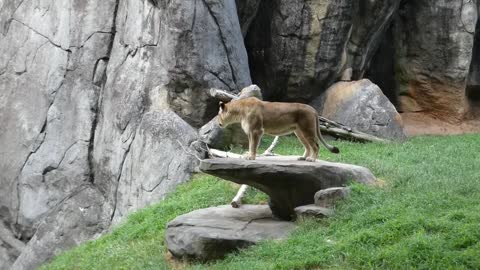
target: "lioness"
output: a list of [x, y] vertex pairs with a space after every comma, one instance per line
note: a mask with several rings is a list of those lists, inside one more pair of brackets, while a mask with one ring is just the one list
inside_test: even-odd
[[264, 133], [276, 136], [286, 135], [294, 132], [300, 141], [304, 146], [305, 150], [304, 154], [299, 160], [315, 161], [319, 151], [319, 146], [316, 140], [318, 139], [328, 150], [334, 153], [339, 153], [339, 149], [325, 142], [320, 132], [318, 120], [318, 115], [315, 109], [308, 105], [297, 103], [266, 102], [253, 97], [237, 100], [227, 103], [220, 102], [220, 108], [218, 116], [218, 122], [221, 127], [225, 127], [233, 123], [241, 123], [242, 128], [248, 136], [249, 142], [249, 153], [245, 158], [251, 160], [255, 159], [257, 150], [260, 140]]

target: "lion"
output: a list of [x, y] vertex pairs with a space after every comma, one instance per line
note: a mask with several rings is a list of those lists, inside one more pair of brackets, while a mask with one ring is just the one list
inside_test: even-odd
[[323, 138], [320, 131], [317, 111], [309, 105], [298, 103], [270, 102], [262, 101], [255, 97], [244, 98], [226, 103], [220, 102], [220, 107], [218, 117], [218, 124], [223, 128], [234, 123], [241, 123], [242, 130], [248, 135], [249, 145], [249, 153], [243, 157], [249, 160], [255, 160], [257, 149], [263, 134], [267, 134], [275, 136], [289, 135], [293, 132], [304, 146], [305, 150], [304, 155], [298, 159], [314, 162], [318, 156], [319, 148], [317, 138], [331, 153], [339, 153], [339, 148], [328, 144]]

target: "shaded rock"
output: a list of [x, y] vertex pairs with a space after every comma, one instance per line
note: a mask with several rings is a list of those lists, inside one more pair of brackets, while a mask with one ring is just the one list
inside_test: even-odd
[[480, 20], [478, 19], [480, 10], [480, 1], [477, 1], [477, 21], [475, 29], [474, 40], [474, 44], [467, 83], [466, 93], [468, 100], [468, 106], [469, 104], [468, 112], [466, 116], [469, 118], [480, 118]]
[[235, 0], [236, 3], [238, 16], [240, 23], [243, 36], [245, 37], [252, 22], [256, 16], [258, 11], [261, 0]]
[[322, 95], [313, 101], [311, 105], [319, 111], [319, 114], [327, 118], [351, 127], [356, 130], [382, 138], [394, 140], [404, 140], [406, 137], [401, 118], [393, 105], [377, 86], [366, 79], [358, 81], [350, 82], [339, 82], [333, 85]]
[[346, 185], [350, 181], [355, 181], [366, 184], [374, 184], [375, 178], [369, 170], [363, 167], [353, 165], [323, 161], [310, 162], [302, 161], [298, 161], [296, 156], [282, 156], [280, 157], [259, 157], [255, 160], [247, 160], [230, 158], [210, 159], [206, 159], [200, 162], [200, 170], [206, 173], [240, 184], [246, 184], [254, 187], [266, 193], [270, 198], [270, 206], [274, 215], [285, 220], [290, 220], [295, 217], [294, 207], [310, 204], [314, 203], [314, 195], [318, 190]]
[[391, 23], [397, 14], [401, 0], [359, 0], [354, 2], [354, 12], [352, 20], [352, 29], [346, 49], [348, 54], [346, 67], [352, 68], [352, 80], [358, 80], [364, 78], [365, 73], [374, 55], [382, 42], [385, 38], [385, 34]]
[[200, 259], [205, 260], [221, 258], [228, 253], [253, 245], [263, 240], [282, 239], [286, 238], [296, 227], [294, 223], [283, 221], [275, 220], [272, 216], [270, 209], [265, 205], [242, 205], [241, 208], [233, 208], [229, 205], [220, 206], [197, 210], [180, 216], [176, 218], [167, 225], [165, 241], [168, 249], [174, 256]]
[[443, 120], [456, 121], [462, 118], [467, 108], [465, 88], [469, 70], [475, 71], [470, 67], [474, 42], [475, 27], [477, 19], [477, 6], [475, 1], [443, 1], [427, 0], [425, 1], [407, 1], [400, 6], [399, 15], [395, 21], [396, 73], [400, 94], [410, 96], [420, 107], [422, 112], [427, 113]]
[[314, 197], [315, 205], [328, 208], [332, 207], [336, 201], [344, 199], [348, 197], [351, 191], [351, 189], [347, 187], [335, 187], [331, 188], [325, 189], [316, 192]]
[[274, 1], [261, 1], [257, 16], [250, 26], [245, 42], [247, 47], [252, 76], [252, 80], [260, 86], [265, 100], [301, 101], [307, 102], [324, 90], [341, 74], [346, 63], [346, 48], [352, 25], [353, 6], [356, 1], [350, 0], [326, 1], [288, 0], [278, 0]]
[[295, 208], [294, 210], [298, 218], [299, 217], [307, 217], [324, 218], [332, 216], [334, 213], [334, 211], [330, 209], [323, 207], [321, 207], [315, 204], [310, 204], [308, 205], [300, 206]]

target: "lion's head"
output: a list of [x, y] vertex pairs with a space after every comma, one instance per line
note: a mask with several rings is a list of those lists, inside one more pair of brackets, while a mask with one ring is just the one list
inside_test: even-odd
[[229, 103], [225, 103], [220, 101], [219, 105], [218, 122], [219, 126], [224, 128], [233, 123], [239, 122], [238, 121], [238, 114], [235, 110], [231, 108], [231, 104]]

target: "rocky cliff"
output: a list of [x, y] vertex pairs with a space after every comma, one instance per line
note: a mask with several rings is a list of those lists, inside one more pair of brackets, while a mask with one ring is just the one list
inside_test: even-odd
[[400, 110], [422, 111], [448, 121], [460, 121], [466, 116], [474, 116], [478, 106], [479, 58], [474, 48], [478, 47], [477, 2], [473, 0], [403, 0], [291, 0], [224, 0], [166, 0], [77, 0], [55, 1], [8, 0], [0, 2], [0, 231], [0, 269], [32, 269], [60, 251], [97, 236], [130, 212], [159, 200], [179, 183], [187, 181], [197, 165], [197, 160], [189, 152], [201, 155], [203, 150], [195, 143], [198, 137], [197, 130], [217, 113], [216, 102], [207, 94], [210, 87], [236, 92], [253, 82], [262, 87], [264, 99], [309, 102], [339, 78], [345, 70], [351, 70], [353, 79], [369, 78], [379, 85]]

